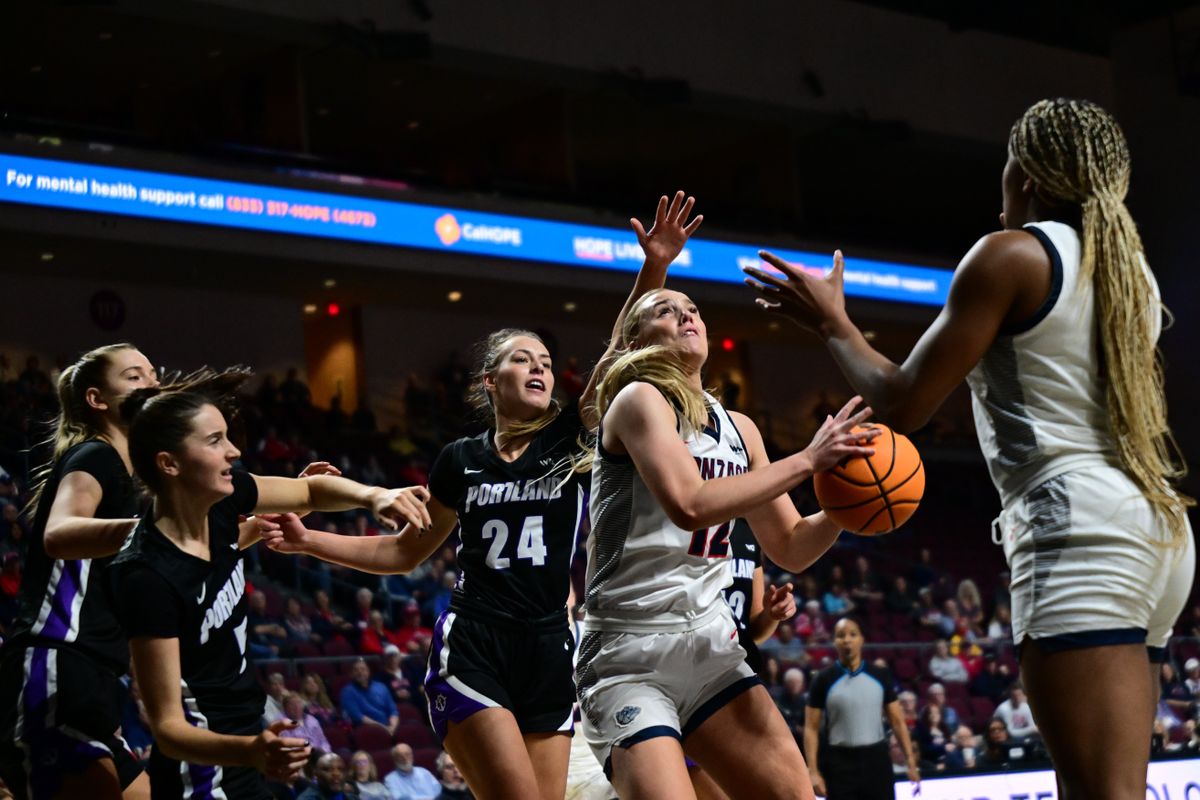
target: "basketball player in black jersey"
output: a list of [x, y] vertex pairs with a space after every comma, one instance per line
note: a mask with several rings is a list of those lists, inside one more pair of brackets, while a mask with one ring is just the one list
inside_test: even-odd
[[572, 676], [574, 639], [566, 615], [570, 563], [585, 505], [584, 485], [570, 467], [580, 434], [596, 425], [589, 403], [597, 380], [613, 356], [624, 316], [639, 296], [664, 284], [667, 270], [704, 218], [688, 219], [695, 201], [679, 192], [671, 199], [661, 197], [650, 232], [635, 219], [630, 222], [646, 255], [632, 293], [618, 317], [610, 347], [600, 361], [578, 405], [561, 408], [552, 399], [555, 377], [547, 348], [536, 334], [512, 328], [489, 336], [478, 371], [478, 396], [494, 425], [484, 434], [445, 446], [430, 474], [432, 533], [425, 535], [409, 526], [397, 537], [356, 539], [306, 530], [298, 524], [284, 525], [284, 538], [270, 544], [283, 552], [302, 552], [353, 568], [382, 574], [408, 572], [435, 552], [458, 524], [462, 543], [458, 558], [463, 572], [448, 611], [437, 621], [426, 686], [433, 725], [478, 798], [562, 798], [565, 792], [575, 696]]
[[[724, 591], [725, 602], [730, 606], [738, 631], [739, 642], [746, 652], [746, 660], [756, 672], [761, 672], [762, 661], [758, 646], [772, 636], [780, 623], [795, 615], [796, 609], [792, 583], [766, 588], [760, 547], [746, 519], [738, 518], [731, 523], [732, 529], [729, 536], [732, 582]], [[710, 776], [689, 757], [686, 761], [690, 778], [698, 800], [723, 800], [727, 796]]]
[[306, 741], [279, 736], [296, 723], [282, 720], [262, 732], [260, 722], [265, 697], [248, 666], [245, 654], [247, 611], [241, 550], [258, 541], [260, 528], [239, 531], [239, 514], [367, 508], [393, 528], [402, 520], [424, 530], [430, 522], [424, 507], [426, 489], [384, 490], [330, 475], [296, 479], [253, 476], [231, 466], [241, 454], [228, 439], [226, 420], [220, 408], [245, 378], [244, 371], [208, 374], [192, 381], [188, 391], [140, 390], [121, 405], [129, 425], [129, 455], [134, 471], [153, 497], [153, 505], [110, 566], [107, 585], [114, 613], [129, 638], [130, 651], [155, 740], [149, 767], [152, 798], [213, 798], [266, 800], [269, 796], [259, 772], [285, 779], [304, 766], [309, 753]]
[[119, 677], [128, 671], [128, 649], [102, 591], [97, 590], [102, 572], [133, 528], [140, 510], [137, 492], [130, 477], [126, 431], [118, 410], [120, 399], [136, 388], [157, 385], [156, 371], [146, 357], [131, 344], [114, 344], [90, 351], [64, 370], [57, 384], [61, 408], [52, 437], [53, 456], [38, 478], [32, 503], [33, 526], [12, 637], [5, 644], [0, 662], [0, 775], [17, 798], [87, 797], [106, 798], [147, 798], [150, 786], [119, 734]]

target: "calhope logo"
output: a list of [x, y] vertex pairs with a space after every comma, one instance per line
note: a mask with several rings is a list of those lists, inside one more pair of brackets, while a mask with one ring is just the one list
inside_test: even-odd
[[435, 223], [435, 232], [441, 242], [446, 246], [450, 246], [456, 243], [461, 237], [461, 229], [457, 220], [453, 214], [447, 213], [437, 219]]

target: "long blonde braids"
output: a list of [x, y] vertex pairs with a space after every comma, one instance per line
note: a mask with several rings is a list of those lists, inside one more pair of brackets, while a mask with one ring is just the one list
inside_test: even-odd
[[1155, 292], [1145, 266], [1142, 241], [1124, 201], [1129, 187], [1131, 169], [1128, 145], [1116, 120], [1098, 105], [1084, 100], [1048, 99], [1031, 106], [1014, 125], [1009, 140], [1008, 151], [1034, 183], [1037, 196], [1049, 205], [1077, 204], [1082, 211], [1081, 276], [1092, 279], [1095, 293], [1109, 425], [1123, 466], [1169, 527], [1173, 543], [1181, 543], [1186, 530], [1186, 509], [1196, 502], [1173, 485], [1186, 474], [1183, 458], [1168, 425], [1162, 359], [1156, 343], [1157, 325], [1166, 311]]

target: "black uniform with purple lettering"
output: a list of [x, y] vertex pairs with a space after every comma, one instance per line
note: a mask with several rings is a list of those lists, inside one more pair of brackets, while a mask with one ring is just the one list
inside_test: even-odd
[[11, 637], [5, 644], [0, 665], [0, 776], [19, 798], [27, 791], [38, 797], [55, 795], [64, 774], [81, 774], [95, 759], [112, 758], [123, 787], [129, 785], [142, 771], [120, 736], [119, 677], [128, 672], [128, 646], [101, 586], [104, 572], [112, 557], [92, 559], [54, 559], [46, 553], [44, 542], [45, 527], [60, 484], [69, 473], [82, 472], [95, 478], [103, 494], [93, 516], [98, 519], [134, 519], [141, 511], [140, 497], [118, 452], [106, 441], [90, 440], [71, 447], [58, 461], [46, 481], [35, 514], [19, 597], [19, 609]]
[[510, 464], [495, 454], [491, 431], [455, 442], [443, 448], [431, 471], [429, 487], [435, 499], [458, 513], [461, 544], [457, 555], [461, 573], [448, 610], [437, 620], [425, 686], [432, 720], [439, 738], [445, 738], [448, 722], [460, 723], [475, 712], [494, 706], [510, 709], [524, 733], [572, 731], [574, 638], [568, 624], [565, 608], [569, 590], [570, 566], [586, 504], [584, 484], [571, 470], [570, 459], [583, 428], [576, 406], [569, 406], [536, 435], [520, 458]]
[[[191, 725], [224, 734], [258, 735], [266, 696], [255, 679], [245, 656], [247, 620], [244, 567], [239, 542], [239, 515], [251, 513], [257, 501], [257, 486], [248, 472], [233, 470], [234, 493], [213, 506], [208, 515], [210, 560], [205, 560], [184, 552], [158, 530], [150, 515], [145, 516], [134, 535], [109, 568], [109, 584], [115, 612], [130, 639], [147, 638], [178, 639], [184, 716]], [[157, 748], [153, 749], [148, 770], [154, 798], [257, 800], [271, 797], [260, 774], [251, 768], [191, 764], [168, 758]]]

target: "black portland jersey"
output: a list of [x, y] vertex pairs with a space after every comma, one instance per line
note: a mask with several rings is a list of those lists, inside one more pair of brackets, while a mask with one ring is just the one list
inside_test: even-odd
[[480, 606], [521, 618], [548, 616], [564, 610], [569, 590], [569, 569], [585, 507], [584, 483], [571, 470], [569, 458], [576, 449], [582, 426], [576, 405], [565, 407], [556, 419], [538, 433], [518, 460], [509, 464], [495, 454], [490, 430], [476, 437], [461, 439], [443, 448], [431, 470], [429, 488], [435, 499], [458, 513], [461, 543], [458, 554], [461, 573], [455, 596], [461, 606]]
[[747, 630], [753, 597], [753, 576], [755, 571], [761, 564], [761, 555], [759, 546], [748, 523], [740, 518], [735, 521], [729, 538], [730, 548], [730, 559], [733, 581], [724, 591], [725, 598], [732, 611], [739, 630]]
[[103, 588], [103, 573], [113, 557], [94, 559], [52, 559], [45, 553], [44, 534], [49, 514], [62, 479], [71, 472], [85, 472], [95, 478], [102, 490], [102, 497], [93, 517], [101, 519], [137, 518], [141, 511], [138, 493], [121, 457], [111, 445], [101, 440], [90, 440], [71, 447], [57, 463], [47, 479], [35, 514], [30, 544], [19, 594], [19, 610], [9, 647], [51, 646], [68, 647], [78, 650], [119, 676], [128, 672], [128, 647]]
[[[109, 586], [116, 615], [129, 638], [178, 638], [179, 642], [182, 699], [186, 719], [195, 726], [226, 734], [257, 735], [266, 697], [246, 662], [247, 608], [243, 560], [239, 545], [239, 514], [251, 514], [257, 501], [257, 488], [251, 475], [239, 469], [233, 470], [234, 493], [213, 506], [208, 515], [210, 560], [206, 561], [182, 551], [155, 527], [151, 513], [144, 516], [133, 536], [109, 567]], [[229, 799], [266, 796], [259, 774], [253, 770], [188, 764], [164, 757], [157, 747], [152, 752], [149, 770], [154, 796], [206, 797], [222, 795], [201, 793], [200, 788], [221, 789]]]

